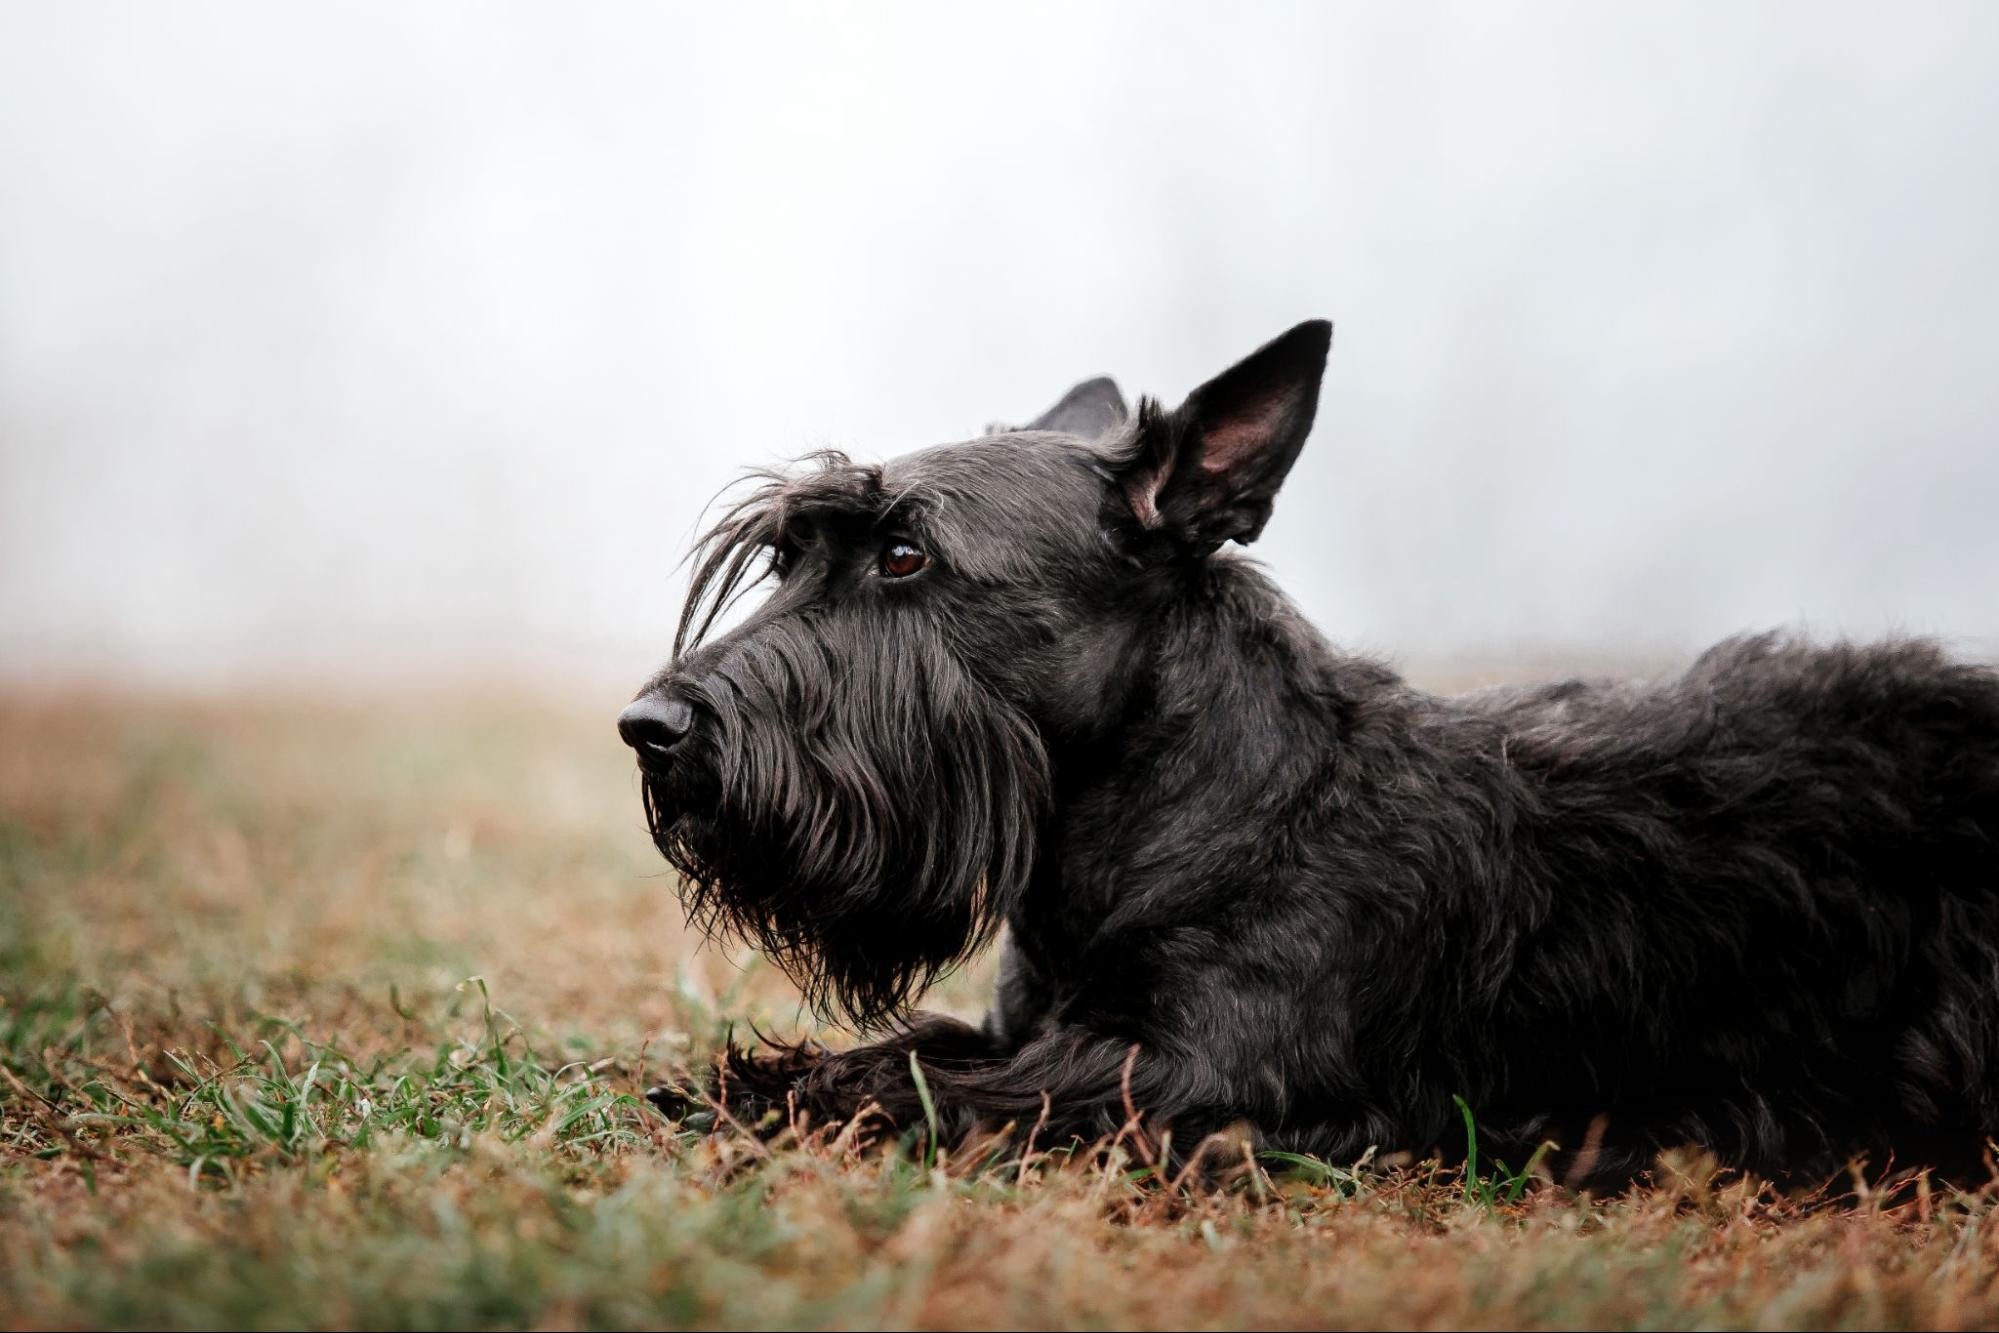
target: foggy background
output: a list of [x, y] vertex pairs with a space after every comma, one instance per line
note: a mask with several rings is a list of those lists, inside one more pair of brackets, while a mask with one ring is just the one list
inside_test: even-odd
[[1672, 659], [1737, 629], [1801, 623], [1823, 634], [1923, 630], [1989, 654], [1999, 643], [1999, 5], [1241, 5], [635, 7], [48, 4], [0, 8], [0, 677], [190, 683], [493, 676], [636, 683], [663, 655], [683, 582], [675, 569], [703, 505], [739, 467], [831, 445], [883, 456], [1037, 413], [1077, 379], [1101, 372], [1170, 400], [1300, 318], [1330, 316], [1338, 330], [1318, 427], [1256, 551], [1334, 640], [1423, 667], [1518, 660]]

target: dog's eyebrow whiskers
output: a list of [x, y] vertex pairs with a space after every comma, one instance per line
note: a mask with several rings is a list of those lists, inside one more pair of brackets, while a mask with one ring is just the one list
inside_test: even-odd
[[731, 504], [702, 535], [688, 558], [694, 568], [677, 627], [673, 652], [676, 660], [703, 641], [739, 598], [763, 581], [772, 570], [754, 570], [754, 562], [781, 546], [791, 524], [822, 514], [848, 514], [877, 520], [908, 493], [885, 499], [880, 466], [856, 464], [841, 451], [826, 449], [801, 457], [794, 472], [778, 468], [753, 468], [734, 484], [754, 483], [754, 489]]
[[[881, 511], [880, 519], [884, 521], [898, 513], [916, 494], [919, 483], [913, 479], [889, 496]], [[920, 509], [920, 505], [913, 506]]]

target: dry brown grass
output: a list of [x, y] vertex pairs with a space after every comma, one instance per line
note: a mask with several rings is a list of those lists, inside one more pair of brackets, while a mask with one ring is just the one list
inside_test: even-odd
[[[1264, 1163], [1223, 1192], [1193, 1195], [1134, 1181], [1131, 1162], [1037, 1160], [1027, 1169], [816, 1145], [759, 1146], [676, 1131], [632, 1096], [660, 1066], [699, 1059], [732, 1018], [791, 1032], [810, 1025], [780, 977], [690, 939], [641, 828], [632, 776], [600, 709], [578, 714], [514, 699], [329, 701], [46, 697], [0, 700], [0, 1326], [877, 1326], [1972, 1327], [1999, 1321], [1999, 1237], [1988, 1201], [1945, 1192], [1887, 1207], [1878, 1195], [1812, 1205], [1684, 1164], [1659, 1187], [1600, 1202], [1535, 1184], [1509, 1204], [1434, 1168], [1387, 1174]], [[977, 1011], [976, 969], [944, 987], [944, 1007]]]

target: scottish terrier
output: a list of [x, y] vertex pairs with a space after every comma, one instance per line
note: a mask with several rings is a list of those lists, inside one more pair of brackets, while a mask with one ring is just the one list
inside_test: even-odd
[[[1770, 634], [1725, 642], [1664, 683], [1565, 682], [1442, 698], [1410, 687], [1384, 664], [1335, 651], [1252, 562], [1225, 547], [1255, 540], [1313, 423], [1332, 327], [1298, 325], [1167, 409], [1093, 379], [1030, 425], [869, 465], [832, 452], [760, 478], [699, 545], [670, 663], [618, 719], [642, 769], [646, 816], [695, 922], [753, 940], [807, 992], [879, 1039], [852, 1049], [731, 1047], [719, 1074], [729, 1097], [827, 1125], [868, 1111], [889, 1123], [1070, 1142], [1129, 1132], [1181, 1158], [1212, 1138], [1339, 1160], [1463, 1144], [1459, 1098], [1500, 1153], [1558, 1144], [1555, 1170], [1582, 1181], [1639, 1171], [1661, 1147], [1688, 1143], [1761, 1173], [1830, 1172], [1849, 1162], [1972, 1163], [1999, 1122], [1999, 675], [1916, 640], [1815, 646]], [[910, 1011], [925, 984], [1002, 933], [996, 995], [981, 1025]], [[717, 620], [742, 593], [769, 580], [768, 597], [732, 624]]]

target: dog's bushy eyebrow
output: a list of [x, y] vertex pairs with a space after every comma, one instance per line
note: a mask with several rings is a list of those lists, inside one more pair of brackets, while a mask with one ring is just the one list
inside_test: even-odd
[[887, 517], [907, 515], [919, 505], [908, 493], [892, 494], [884, 488], [880, 466], [856, 464], [842, 451], [827, 449], [804, 456], [788, 468], [758, 468], [734, 484], [752, 483], [753, 489], [728, 505], [718, 520], [701, 535], [689, 556], [693, 571], [674, 639], [675, 659], [700, 643], [730, 606], [769, 572], [768, 555], [784, 546], [800, 527], [843, 517], [873, 524]]

